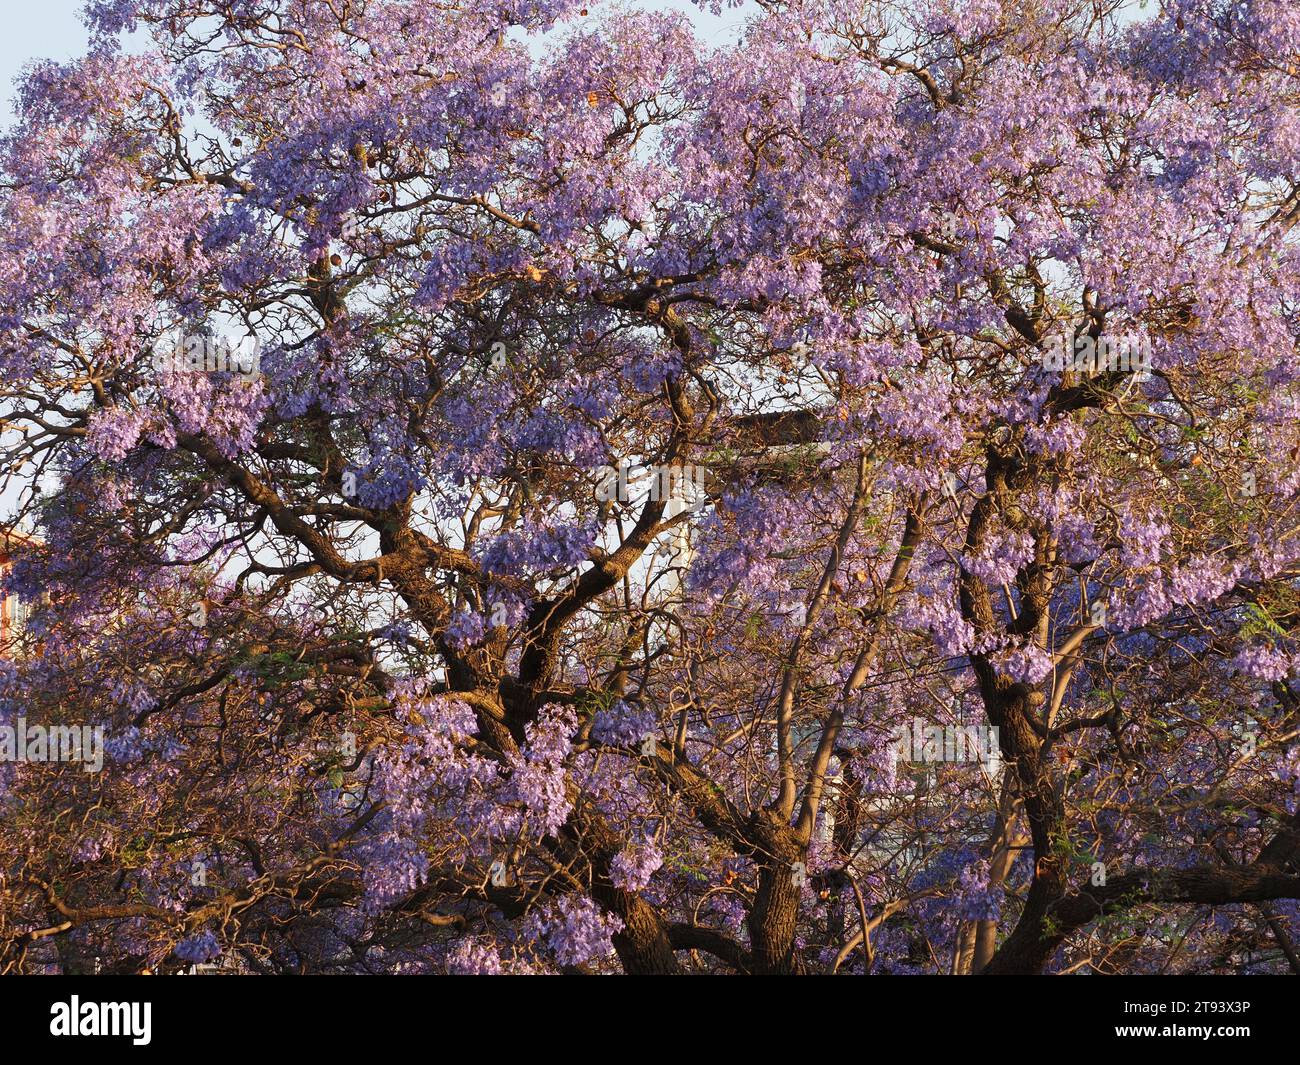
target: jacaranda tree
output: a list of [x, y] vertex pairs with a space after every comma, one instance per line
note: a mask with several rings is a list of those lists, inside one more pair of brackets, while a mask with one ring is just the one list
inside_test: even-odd
[[[1289, 0], [1168, 0], [1140, 11], [1114, 0], [760, 0], [737, 44], [706, 47], [684, 16], [577, 0], [90, 0], [88, 55], [29, 67], [0, 157], [0, 455], [23, 540], [5, 586], [31, 613], [0, 669], [0, 970], [170, 972], [202, 962], [245, 972], [963, 973], [1300, 971], [1300, 583], [1300, 10]], [[40, 755], [30, 737], [76, 726], [100, 730], [103, 766]]]

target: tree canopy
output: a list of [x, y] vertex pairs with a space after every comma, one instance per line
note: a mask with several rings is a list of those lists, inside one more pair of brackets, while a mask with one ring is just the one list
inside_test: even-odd
[[[4, 589], [34, 609], [0, 668], [0, 726], [101, 728], [104, 765], [0, 760], [0, 970], [167, 971], [202, 962], [255, 972], [995, 973], [1300, 971], [1300, 685], [1300, 312], [1300, 9], [1287, 0], [1166, 0], [1138, 13], [1109, 0], [760, 0], [735, 44], [705, 45], [686, 16], [580, 0], [90, 0], [88, 54], [26, 70], [15, 124], [0, 141], [0, 458], [30, 542], [19, 546]], [[962, 758], [962, 737], [993, 745]]]

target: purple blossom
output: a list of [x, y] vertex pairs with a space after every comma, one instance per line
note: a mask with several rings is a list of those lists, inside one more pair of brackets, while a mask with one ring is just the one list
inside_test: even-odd
[[204, 930], [180, 941], [173, 950], [175, 954], [180, 960], [196, 964], [206, 963], [221, 954], [221, 947], [215, 934], [210, 930]]
[[611, 937], [623, 928], [623, 922], [618, 918], [601, 912], [592, 901], [583, 897], [566, 895], [547, 907], [533, 922], [535, 929], [545, 940], [560, 965], [567, 966], [582, 965], [605, 957], [612, 952]]
[[628, 891], [639, 891], [646, 887], [655, 871], [663, 864], [663, 856], [654, 840], [646, 840], [642, 842], [630, 844], [622, 849], [611, 862], [611, 879], [615, 886]]

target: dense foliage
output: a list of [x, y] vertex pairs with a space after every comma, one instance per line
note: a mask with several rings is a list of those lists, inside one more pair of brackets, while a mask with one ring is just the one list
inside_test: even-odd
[[[706, 47], [683, 16], [577, 0], [90, 0], [91, 50], [83, 60], [28, 69], [15, 126], [0, 143], [0, 456], [33, 536], [5, 581], [33, 615], [0, 668], [0, 724], [101, 726], [105, 763], [0, 762], [0, 970], [171, 971], [205, 962], [247, 972], [1285, 972], [1300, 928], [1300, 421], [1300, 10], [1289, 0], [1168, 0], [1139, 12], [1105, 0], [761, 0], [738, 44]], [[897, 740], [953, 727], [992, 728], [1000, 758], [974, 760]], [[209, 351], [254, 339], [258, 365], [159, 357], [196, 335]], [[1061, 341], [1098, 359], [1050, 363]], [[1149, 371], [1100, 355], [1146, 351]]]

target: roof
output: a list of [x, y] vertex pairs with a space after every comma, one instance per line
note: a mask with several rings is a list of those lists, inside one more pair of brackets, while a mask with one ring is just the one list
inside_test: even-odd
[[13, 552], [18, 547], [39, 542], [35, 537], [9, 530], [0, 530], [0, 555], [7, 555]]

